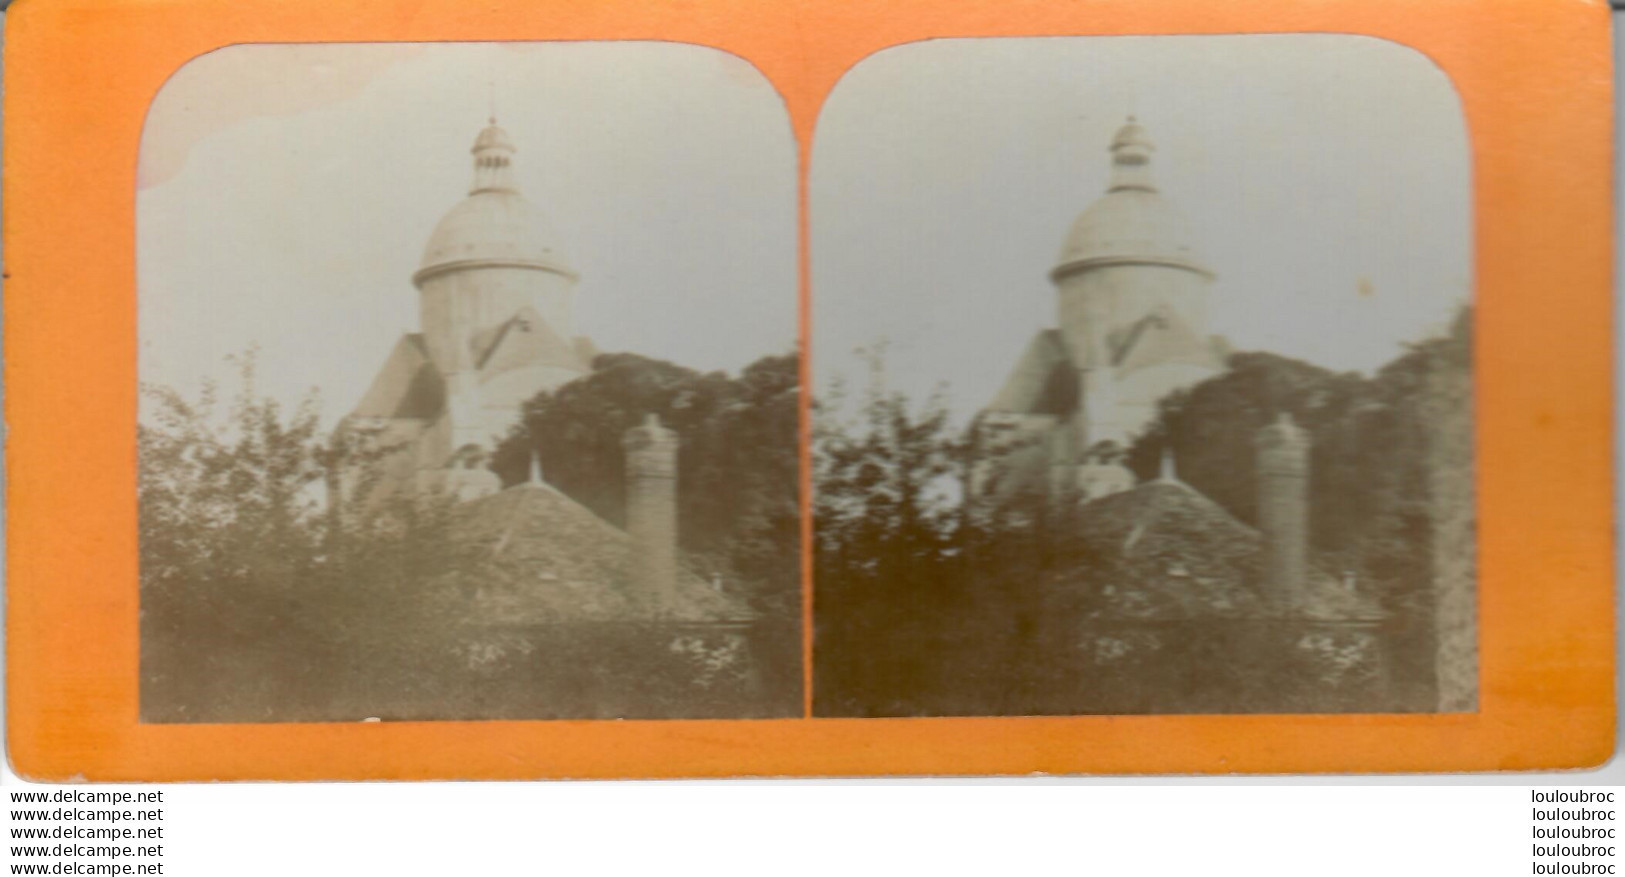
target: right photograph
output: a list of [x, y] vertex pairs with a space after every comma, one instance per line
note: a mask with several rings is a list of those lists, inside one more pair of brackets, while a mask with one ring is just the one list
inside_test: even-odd
[[1473, 364], [1471, 151], [1466, 123], [1452, 83], [1425, 55], [1393, 42], [1332, 33], [1257, 36], [956, 39], [907, 44], [872, 55], [847, 72], [826, 101], [813, 140], [810, 179], [813, 411], [814, 715], [835, 717], [1242, 713], [1476, 712], [1478, 704]]

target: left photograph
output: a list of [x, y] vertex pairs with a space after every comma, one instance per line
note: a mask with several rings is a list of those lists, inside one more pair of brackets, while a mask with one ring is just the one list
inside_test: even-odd
[[139, 340], [140, 714], [145, 723], [525, 719], [779, 718], [802, 714], [796, 147], [781, 97], [750, 63], [718, 50], [672, 42], [238, 45], [201, 55], [176, 72], [152, 102], [141, 142], [136, 209]]

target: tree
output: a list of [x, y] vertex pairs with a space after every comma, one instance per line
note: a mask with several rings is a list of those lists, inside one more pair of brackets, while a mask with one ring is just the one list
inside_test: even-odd
[[707, 578], [716, 577], [744, 596], [761, 618], [755, 650], [765, 687], [781, 700], [800, 704], [801, 538], [799, 431], [800, 358], [795, 353], [762, 357], [733, 376], [720, 372], [702, 373], [667, 362], [625, 353], [599, 355], [590, 374], [528, 400], [514, 429], [493, 453], [493, 467], [508, 485], [523, 480], [537, 457], [547, 482], [613, 524], [624, 525], [626, 488], [622, 436], [651, 412], [678, 434], [678, 542], [690, 567]]
[[1079, 561], [1080, 544], [1068, 532], [1069, 513], [1043, 495], [1017, 491], [992, 499], [979, 486], [987, 465], [1007, 450], [976, 429], [953, 430], [942, 396], [934, 395], [918, 406], [884, 387], [884, 364], [878, 351], [870, 356], [870, 382], [851, 413], [842, 389], [814, 407], [816, 708], [823, 715], [1018, 714], [1037, 710], [1040, 691], [1056, 671], [1053, 627], [1046, 618], [1051, 597], [1040, 584], [1052, 569]]
[[341, 517], [325, 506], [324, 489], [342, 469], [366, 469], [393, 450], [352, 429], [323, 438], [314, 391], [291, 411], [257, 392], [253, 351], [234, 358], [240, 383], [226, 404], [212, 382], [192, 401], [170, 388], [146, 385], [144, 418], [138, 427], [142, 715], [154, 721], [257, 720], [356, 718], [366, 702], [436, 681], [424, 664], [449, 648], [456, 632], [432, 616], [433, 581], [463, 561], [446, 525], [450, 505], [442, 499], [394, 500], [367, 516]]
[[[1151, 474], [1164, 447], [1174, 448], [1181, 478], [1246, 522], [1256, 523], [1253, 434], [1279, 411], [1289, 412], [1312, 435], [1310, 501], [1312, 541], [1320, 563], [1334, 573], [1351, 572], [1377, 595], [1387, 613], [1394, 679], [1406, 690], [1396, 700], [1424, 709], [1432, 702], [1435, 582], [1441, 567], [1454, 561], [1440, 552], [1436, 528], [1449, 516], [1470, 515], [1470, 501], [1457, 501], [1452, 509], [1440, 501], [1440, 472], [1470, 470], [1471, 418], [1462, 412], [1470, 388], [1471, 310], [1463, 307], [1447, 333], [1415, 343], [1371, 376], [1334, 372], [1268, 353], [1234, 354], [1225, 373], [1162, 399], [1156, 420], [1131, 448], [1130, 462], [1142, 476]], [[1453, 554], [1471, 554], [1456, 533]]]
[[141, 585], [143, 713], [150, 717], [185, 719], [209, 709], [238, 713], [270, 712], [293, 691], [319, 684], [323, 652], [328, 646], [301, 608], [321, 577], [322, 515], [313, 491], [325, 478], [311, 451], [317, 436], [316, 401], [310, 395], [287, 417], [276, 402], [255, 395], [253, 355], [237, 358], [241, 386], [223, 413], [216, 387], [207, 384], [195, 403], [164, 387], [145, 387], [149, 418], [138, 427]]
[[1467, 311], [1463, 311], [1450, 335], [1418, 342], [1369, 377], [1356, 373], [1335, 373], [1303, 362], [1265, 353], [1234, 354], [1225, 373], [1161, 399], [1156, 419], [1130, 448], [1129, 465], [1143, 478], [1153, 477], [1165, 447], [1174, 450], [1180, 478], [1245, 522], [1257, 523], [1254, 434], [1283, 411], [1311, 434], [1311, 521], [1313, 545], [1323, 559], [1391, 590], [1425, 583], [1431, 567], [1429, 474], [1432, 448], [1442, 440], [1436, 418], [1429, 413], [1434, 386], [1443, 374], [1467, 374]]
[[[941, 622], [958, 584], [948, 547], [956, 510], [950, 491], [957, 468], [954, 442], [947, 431], [947, 410], [934, 398], [916, 413], [901, 394], [884, 392], [873, 379], [854, 423], [836, 416], [845, 399], [831, 399], [815, 408], [814, 444], [815, 602], [815, 695], [821, 714], [913, 714], [940, 689]], [[881, 367], [878, 358], [870, 364], [877, 377]]]
[[[1269, 353], [1236, 353], [1224, 373], [1161, 399], [1157, 417], [1129, 449], [1128, 462], [1143, 481], [1155, 477], [1165, 448], [1174, 449], [1181, 479], [1243, 522], [1256, 525], [1255, 435], [1284, 411], [1312, 434], [1311, 526], [1316, 562], [1334, 575], [1351, 570], [1389, 613], [1385, 638], [1395, 687], [1373, 695], [1368, 680], [1339, 691], [1316, 688], [1306, 670], [1259, 646], [1259, 624], [1196, 618], [1153, 658], [1104, 669], [1078, 646], [1083, 622], [1106, 626], [1104, 637], [1136, 635], [1132, 624], [1097, 616], [1104, 588], [1126, 583], [1114, 552], [1090, 547], [1101, 526], [1071, 499], [1032, 492], [979, 492], [977, 473], [1010, 449], [987, 446], [976, 429], [953, 435], [939, 397], [919, 405], [883, 389], [883, 363], [871, 356], [869, 388], [851, 417], [842, 391], [815, 405], [815, 708], [823, 715], [1007, 714], [1238, 708], [1267, 703], [1331, 710], [1355, 697], [1382, 697], [1391, 709], [1432, 709], [1436, 626], [1460, 643], [1440, 674], [1471, 661], [1470, 569], [1441, 577], [1440, 564], [1470, 549], [1470, 500], [1470, 461], [1461, 460], [1472, 430], [1463, 399], [1469, 380], [1468, 314], [1464, 311], [1449, 335], [1418, 343], [1374, 374], [1340, 373]], [[1203, 532], [1192, 522], [1171, 549], [1196, 554], [1174, 565], [1190, 571], [1240, 545], [1235, 533]], [[1452, 620], [1434, 625], [1435, 594], [1454, 586]], [[1445, 521], [1454, 521], [1442, 543], [1436, 534]]]

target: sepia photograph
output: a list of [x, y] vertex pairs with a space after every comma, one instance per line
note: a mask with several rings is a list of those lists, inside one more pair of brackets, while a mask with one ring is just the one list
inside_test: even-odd
[[1620, 236], [1625, 2], [1262, 0], [998, 0], [754, 3], [731, 0], [363, 0], [0, 0], [0, 265], [5, 530], [0, 781], [11, 873], [134, 874], [838, 874], [1171, 874], [1598, 874], [1617, 870], [1620, 760]]
[[780, 96], [751, 64], [723, 51], [672, 42], [237, 45], [197, 57], [169, 78], [149, 109], [140, 147], [136, 222], [139, 323], [140, 714], [145, 723], [517, 719], [760, 718], [802, 714], [796, 147]]
[[1449, 78], [1421, 53], [1377, 38], [1300, 35], [931, 40], [871, 55], [844, 75], [821, 112], [810, 172], [814, 425], [814, 714], [822, 716], [991, 716], [1167, 713], [1475, 712], [1478, 692], [1473, 426], [1470, 153], [1462, 110]]

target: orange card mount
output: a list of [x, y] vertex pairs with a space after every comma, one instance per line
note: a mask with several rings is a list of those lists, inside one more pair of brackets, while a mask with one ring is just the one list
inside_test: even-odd
[[1610, 31], [1604, 2], [1085, 2], [543, 3], [23, 0], [7, 10], [4, 170], [8, 753], [20, 776], [47, 781], [615, 778], [810, 775], [1501, 771], [1596, 766], [1614, 752]]

